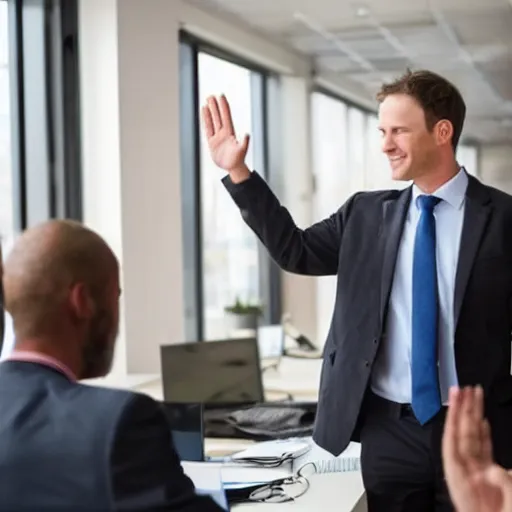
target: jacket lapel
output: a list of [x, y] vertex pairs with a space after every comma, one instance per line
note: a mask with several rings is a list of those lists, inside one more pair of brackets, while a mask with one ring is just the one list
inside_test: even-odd
[[385, 201], [382, 206], [383, 211], [382, 216], [383, 221], [380, 237], [384, 244], [384, 251], [382, 265], [380, 303], [380, 326], [384, 326], [387, 305], [395, 269], [396, 260], [401, 237], [408, 210], [412, 192], [412, 186], [398, 193], [396, 197]]
[[491, 210], [490, 198], [485, 186], [484, 186], [475, 178], [469, 175], [469, 178], [465, 201], [465, 210], [461, 238], [455, 283], [454, 302], [454, 324], [456, 329], [458, 322], [463, 300], [473, 263], [490, 216]]

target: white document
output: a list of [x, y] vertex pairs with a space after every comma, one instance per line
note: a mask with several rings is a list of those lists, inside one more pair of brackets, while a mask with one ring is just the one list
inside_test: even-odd
[[297, 472], [307, 465], [313, 465], [315, 473], [328, 473], [360, 471], [360, 467], [361, 445], [352, 441], [343, 453], [336, 457], [320, 447], [310, 438], [311, 446], [311, 450], [294, 460], [293, 465], [293, 471]]
[[221, 469], [221, 464], [204, 462], [192, 462], [182, 461], [181, 464], [186, 475], [191, 479], [195, 486], [197, 494], [210, 496], [217, 504], [225, 510], [229, 510], [227, 499], [222, 480]]
[[233, 488], [236, 486], [243, 487], [255, 485], [264, 485], [270, 482], [287, 478], [292, 475], [290, 466], [283, 468], [268, 468], [251, 466], [247, 466], [235, 464], [224, 464], [221, 470], [222, 481], [225, 488]]
[[233, 454], [231, 458], [236, 462], [241, 462], [254, 461], [263, 464], [267, 461], [271, 462], [276, 462], [281, 460], [286, 461], [297, 458], [310, 450], [310, 441], [298, 438], [292, 438], [290, 439], [266, 441], [255, 444], [240, 452]]

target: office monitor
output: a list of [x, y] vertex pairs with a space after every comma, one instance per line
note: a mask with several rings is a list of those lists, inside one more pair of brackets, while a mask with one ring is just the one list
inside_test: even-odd
[[204, 460], [203, 410], [202, 405], [195, 403], [184, 403], [162, 402], [162, 406], [166, 415], [173, 438], [174, 447], [181, 461], [192, 461], [196, 462]]
[[246, 404], [262, 402], [264, 398], [258, 347], [256, 338], [242, 338], [200, 342], [191, 342], [161, 346], [161, 363], [164, 400], [172, 402], [214, 404]]

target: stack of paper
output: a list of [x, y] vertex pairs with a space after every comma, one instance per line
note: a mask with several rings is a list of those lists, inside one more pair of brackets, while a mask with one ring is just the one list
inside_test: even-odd
[[237, 464], [224, 464], [221, 470], [221, 474], [223, 486], [227, 490], [265, 485], [271, 482], [288, 478], [292, 475], [291, 466], [279, 468], [267, 468], [251, 466], [245, 466]]
[[347, 448], [339, 456], [335, 456], [320, 447], [311, 439], [310, 442], [311, 449], [306, 453], [293, 460], [293, 472], [296, 473], [308, 464], [312, 465], [315, 473], [329, 473], [351, 471], [360, 471], [360, 465], [361, 445], [352, 441]]
[[264, 485], [274, 481], [282, 480], [292, 476], [293, 460], [298, 457], [305, 454], [310, 448], [310, 444], [307, 440], [299, 439], [290, 439], [261, 442], [233, 455], [230, 462], [222, 467], [222, 479], [225, 489], [237, 489]]
[[277, 467], [285, 463], [290, 462], [306, 453], [310, 450], [310, 442], [307, 440], [297, 438], [293, 439], [268, 441], [255, 444], [244, 450], [234, 454], [231, 458], [233, 462], [247, 464], [254, 464], [263, 467]]

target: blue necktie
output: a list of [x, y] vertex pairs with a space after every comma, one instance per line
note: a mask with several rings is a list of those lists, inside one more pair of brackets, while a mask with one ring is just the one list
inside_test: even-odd
[[412, 407], [416, 417], [421, 424], [428, 422], [441, 408], [438, 374], [438, 299], [436, 257], [436, 238], [435, 219], [433, 211], [440, 199], [433, 196], [422, 195], [418, 197], [418, 204], [421, 212], [416, 231], [413, 261], [412, 325]]

